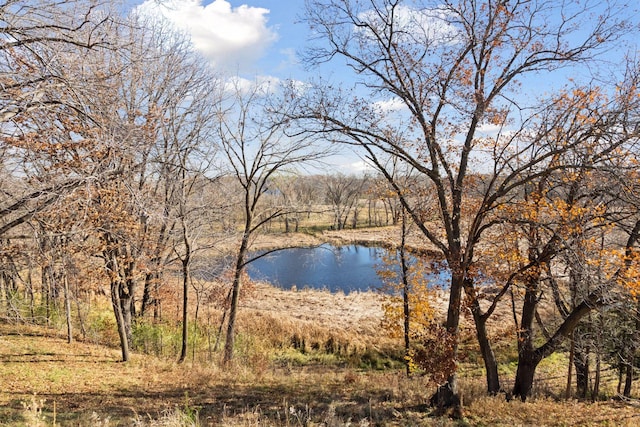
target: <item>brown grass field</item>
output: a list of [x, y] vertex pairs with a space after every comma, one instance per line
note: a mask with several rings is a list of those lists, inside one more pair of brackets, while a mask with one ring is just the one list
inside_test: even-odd
[[[563, 399], [567, 368], [566, 355], [558, 353], [542, 363], [538, 371], [533, 398], [525, 403], [517, 401], [507, 402], [504, 395], [488, 397], [483, 394], [484, 382], [481, 364], [475, 348], [471, 324], [465, 323], [464, 361], [460, 367], [464, 419], [458, 420], [436, 416], [426, 404], [436, 386], [422, 376], [407, 378], [399, 358], [399, 341], [384, 336], [380, 329], [382, 296], [371, 292], [345, 294], [308, 290], [286, 291], [258, 283], [243, 301], [240, 313], [237, 357], [233, 365], [224, 368], [219, 365], [219, 352], [211, 358], [190, 356], [184, 364], [176, 364], [176, 358], [135, 353], [129, 363], [119, 363], [120, 353], [117, 347], [76, 341], [68, 345], [62, 329], [0, 323], [0, 425], [15, 426], [454, 426], [640, 426], [640, 402], [615, 400], [615, 375], [608, 370], [603, 392], [610, 398], [595, 403]], [[507, 389], [514, 376], [512, 337], [507, 318], [499, 318], [493, 323], [496, 337], [504, 336], [504, 341], [497, 341], [496, 350], [501, 356], [502, 381]], [[349, 241], [364, 241], [368, 233], [348, 235]], [[297, 236], [292, 243], [305, 241], [304, 236]], [[294, 336], [297, 348], [290, 346]]]

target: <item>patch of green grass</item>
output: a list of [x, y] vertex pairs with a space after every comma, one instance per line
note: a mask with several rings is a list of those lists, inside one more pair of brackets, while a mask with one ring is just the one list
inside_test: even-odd
[[403, 359], [397, 355], [379, 351], [368, 347], [363, 353], [360, 354], [356, 353], [346, 358], [350, 366], [357, 367], [361, 369], [380, 370], [401, 369], [404, 365]]
[[336, 355], [319, 352], [306, 352], [304, 353], [291, 348], [288, 348], [277, 351], [272, 355], [271, 359], [275, 364], [285, 366], [304, 366], [311, 365], [334, 366], [344, 365], [344, 360]]
[[64, 367], [53, 367], [46, 372], [45, 380], [55, 384], [60, 384], [68, 381], [73, 376], [73, 372], [69, 369]]

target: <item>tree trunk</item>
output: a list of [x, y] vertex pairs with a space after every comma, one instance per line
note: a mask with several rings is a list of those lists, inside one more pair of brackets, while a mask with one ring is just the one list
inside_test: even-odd
[[582, 348], [578, 345], [575, 350], [574, 364], [576, 371], [576, 396], [583, 399], [587, 397], [589, 385], [589, 356], [587, 350]]
[[628, 355], [626, 358], [626, 363], [625, 384], [623, 394], [626, 397], [631, 397], [631, 392], [633, 379], [635, 355], [640, 342], [640, 300], [635, 307], [635, 327], [631, 337], [631, 341], [628, 345]]
[[53, 304], [53, 300], [52, 295], [53, 291], [51, 267], [50, 265], [46, 265], [42, 267], [41, 274], [41, 284], [43, 297], [42, 304], [44, 304], [46, 316], [47, 325], [50, 325], [51, 319], [51, 312]]
[[475, 324], [476, 334], [478, 342], [484, 362], [486, 375], [487, 387], [487, 393], [490, 395], [494, 395], [500, 392], [501, 388], [500, 385], [497, 361], [487, 334], [486, 323], [486, 318], [480, 315], [480, 308], [478, 300], [474, 298], [472, 309]]
[[227, 332], [224, 349], [223, 363], [226, 364], [230, 362], [233, 357], [235, 330], [235, 322], [237, 313], [241, 284], [241, 280], [244, 269], [244, 263], [245, 257], [249, 243], [249, 231], [251, 228], [251, 219], [248, 214], [245, 226], [245, 231], [238, 253], [231, 292], [231, 296]]
[[66, 272], [64, 272], [63, 281], [64, 289], [65, 307], [65, 311], [67, 327], [67, 342], [72, 344], [73, 340], [72, 318], [71, 315], [71, 303], [70, 298], [71, 300], [68, 278]]
[[399, 249], [401, 265], [401, 271], [403, 287], [403, 303], [404, 337], [405, 352], [406, 372], [408, 378], [411, 374], [411, 364], [409, 359], [410, 355], [410, 305], [409, 294], [411, 290], [408, 278], [408, 268], [405, 250], [406, 248], [406, 236], [407, 232], [405, 211], [403, 210], [402, 226], [401, 233], [401, 244]]
[[409, 359], [410, 355], [410, 316], [409, 293], [408, 284], [403, 274], [404, 285], [403, 290], [403, 305], [404, 327], [404, 338], [405, 354], [406, 372], [408, 378], [411, 374], [411, 364]]
[[[450, 297], [448, 306], [446, 326], [448, 333], [456, 337], [453, 341], [452, 349], [452, 356], [455, 360], [457, 357], [459, 342], [458, 338], [459, 330], [460, 313], [462, 292], [464, 279], [464, 274], [458, 264], [452, 268], [452, 274], [450, 292]], [[438, 387], [435, 393], [430, 399], [430, 404], [436, 407], [437, 412], [441, 412], [449, 408], [454, 408], [456, 415], [460, 415], [461, 407], [461, 403], [458, 392], [457, 374], [454, 372], [448, 376], [446, 383]]]
[[531, 393], [536, 369], [541, 359], [535, 356], [535, 352], [528, 350], [524, 350], [519, 356], [515, 382], [512, 394], [514, 397], [519, 398], [524, 402]]
[[631, 397], [631, 393], [633, 378], [633, 363], [634, 357], [630, 356], [628, 361], [626, 362], [625, 369], [625, 380], [624, 385], [623, 396], [629, 398]]
[[533, 327], [538, 299], [537, 295], [539, 284], [539, 270], [535, 269], [530, 274], [526, 288], [522, 311], [521, 322], [518, 334], [518, 364], [514, 386], [512, 393], [514, 397], [519, 398], [524, 402], [531, 392], [536, 368], [542, 357], [537, 355], [533, 345], [534, 335]]
[[519, 350], [518, 369], [513, 391], [513, 395], [520, 398], [524, 401], [531, 390], [535, 369], [541, 360], [556, 351], [559, 345], [566, 339], [577, 326], [580, 320], [595, 307], [602, 303], [598, 292], [592, 292], [584, 301], [574, 308], [570, 314], [558, 328], [554, 335], [544, 344], [536, 349], [533, 348], [533, 331], [532, 326], [537, 299], [535, 289], [536, 287], [530, 284], [527, 288], [522, 311], [522, 320], [519, 330], [518, 336]]
[[[150, 306], [157, 304], [157, 300], [151, 295], [156, 288], [157, 284], [160, 279], [160, 272], [153, 271], [146, 273], [145, 277], [143, 293], [140, 312], [138, 316], [142, 317], [146, 314]], [[158, 310], [154, 310], [154, 316], [157, 311]], [[154, 261], [151, 263], [155, 265]], [[153, 319], [157, 321], [159, 319]]]
[[599, 399], [600, 390], [601, 374], [601, 360], [600, 351], [596, 351], [596, 367], [594, 383], [592, 394], [592, 403]]
[[193, 322], [194, 330], [194, 341], [192, 347], [192, 361], [195, 362], [196, 358], [196, 354], [197, 344], [196, 340], [199, 335], [199, 326], [198, 322], [199, 318], [199, 311], [200, 307], [201, 297], [200, 293], [196, 289], [196, 303], [194, 313], [194, 318]]
[[129, 352], [132, 340], [131, 321], [131, 308], [134, 288], [133, 279], [131, 274], [132, 263], [125, 260], [129, 264], [123, 268], [119, 262], [120, 253], [117, 247], [117, 242], [113, 241], [109, 235], [105, 235], [105, 240], [108, 246], [114, 246], [106, 249], [103, 253], [107, 269], [110, 275], [112, 304], [121, 345], [123, 363], [129, 360]]
[[234, 348], [235, 328], [235, 323], [239, 298], [241, 283], [241, 276], [242, 270], [237, 268], [236, 269], [232, 289], [232, 293], [227, 330], [227, 334], [225, 342], [224, 350], [223, 363], [226, 364], [232, 360]]
[[182, 363], [186, 358], [187, 353], [188, 333], [188, 281], [189, 273], [188, 271], [189, 257], [187, 254], [182, 261], [183, 295], [182, 325], [182, 334], [181, 353], [177, 363]]
[[356, 229], [357, 228], [359, 213], [357, 203], [354, 209], [352, 220], [352, 229]]
[[32, 267], [30, 262], [27, 272], [27, 282], [26, 282], [29, 299], [30, 317], [33, 319], [35, 316], [35, 295], [32, 278]]
[[135, 314], [133, 293], [135, 288], [132, 278], [128, 278], [120, 289], [120, 299], [125, 331], [129, 347], [131, 348], [133, 341], [133, 318]]
[[111, 292], [112, 304], [116, 321], [122, 352], [122, 361], [125, 362], [129, 361], [129, 342], [127, 336], [125, 325], [125, 321], [122, 310], [122, 306], [120, 298], [120, 285], [118, 280], [111, 280]]
[[572, 332], [570, 339], [570, 348], [568, 366], [567, 380], [565, 394], [565, 399], [570, 399], [571, 395], [572, 375], [573, 376], [572, 372], [574, 364], [575, 354], [575, 344], [574, 335]]

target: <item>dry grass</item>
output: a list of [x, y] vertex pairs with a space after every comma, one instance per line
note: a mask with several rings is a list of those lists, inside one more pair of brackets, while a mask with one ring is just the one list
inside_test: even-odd
[[[345, 340], [370, 340], [379, 314], [378, 296], [365, 293], [344, 295], [310, 291], [288, 292], [266, 287], [260, 289], [263, 297], [247, 301], [241, 312], [243, 328], [253, 327], [254, 335], [270, 337], [262, 343], [254, 342], [250, 353], [242, 353], [235, 364], [223, 369], [216, 363], [178, 363], [136, 353], [130, 363], [119, 363], [118, 349], [77, 342], [67, 345], [62, 334], [46, 329], [0, 324], [0, 425], [97, 425], [180, 426], [192, 425], [233, 426], [354, 426], [541, 425], [639, 425], [640, 410], [634, 405], [613, 401], [591, 403], [556, 400], [549, 396], [561, 394], [563, 360], [555, 359], [542, 366], [536, 388], [532, 402], [506, 402], [504, 396], [484, 397], [482, 373], [471, 362], [463, 367], [461, 384], [466, 420], [458, 421], [433, 417], [425, 403], [436, 386], [419, 377], [407, 379], [400, 369], [364, 370], [344, 365], [306, 361], [302, 364], [281, 363], [270, 346], [276, 337], [289, 336], [293, 331], [322, 340], [331, 334]], [[341, 324], [331, 322], [329, 315], [345, 320]], [[347, 314], [358, 313], [357, 321]]]
[[469, 422], [473, 425], [512, 426], [634, 426], [640, 425], [640, 413], [639, 409], [614, 401], [590, 403], [575, 401], [557, 401], [547, 398], [539, 398], [527, 403], [518, 401], [506, 402], [502, 396], [497, 397], [485, 397], [479, 398], [465, 408]]
[[382, 306], [383, 296], [373, 292], [353, 292], [346, 294], [339, 292], [335, 293], [306, 289], [291, 291], [279, 289], [267, 284], [257, 284], [252, 296], [243, 302], [242, 311], [276, 315], [299, 325], [310, 325], [338, 330], [342, 330], [368, 336], [376, 336], [383, 315]]
[[[640, 407], [632, 402], [609, 401], [594, 403], [562, 400], [566, 370], [566, 357], [560, 353], [544, 361], [539, 368], [533, 396], [530, 402], [506, 401], [504, 396], [485, 397], [482, 370], [469, 318], [463, 324], [464, 350], [468, 357], [460, 372], [465, 419], [460, 421], [434, 417], [426, 404], [435, 386], [422, 377], [406, 379], [401, 368], [363, 369], [361, 363], [349, 363], [351, 355], [361, 362], [370, 351], [391, 352], [399, 349], [398, 343], [382, 336], [379, 326], [382, 313], [380, 295], [368, 292], [334, 293], [308, 290], [286, 291], [258, 283], [249, 297], [244, 299], [239, 314], [239, 332], [236, 363], [224, 368], [218, 365], [218, 354], [210, 361], [200, 357], [180, 365], [171, 360], [135, 353], [129, 363], [119, 363], [120, 354], [117, 348], [77, 342], [66, 344], [63, 333], [50, 329], [0, 324], [0, 425], [127, 426], [452, 426], [462, 425], [495, 426], [640, 425]], [[491, 330], [499, 354], [506, 389], [513, 376], [513, 323], [506, 313], [497, 316]], [[342, 241], [363, 242], [365, 238], [377, 241], [394, 238], [395, 229], [389, 228], [384, 234], [375, 236], [363, 230], [341, 237]], [[285, 244], [312, 244], [314, 236], [291, 235]], [[605, 392], [613, 394], [611, 378]], [[438, 305], [441, 310], [446, 306], [442, 295]]]

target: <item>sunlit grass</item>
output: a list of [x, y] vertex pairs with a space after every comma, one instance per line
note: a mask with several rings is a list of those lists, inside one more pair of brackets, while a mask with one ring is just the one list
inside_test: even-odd
[[506, 401], [504, 394], [488, 398], [484, 392], [484, 379], [475, 366], [461, 366], [461, 386], [465, 421], [457, 421], [430, 417], [430, 410], [425, 404], [435, 386], [422, 377], [407, 378], [401, 369], [370, 370], [348, 365], [334, 354], [262, 347], [252, 348], [261, 340], [242, 337], [236, 362], [223, 368], [217, 361], [188, 361], [180, 366], [170, 359], [135, 353], [130, 363], [118, 363], [118, 349], [78, 342], [66, 345], [62, 335], [38, 336], [38, 328], [29, 328], [18, 335], [14, 326], [2, 325], [0, 340], [0, 383], [0, 423], [7, 425], [53, 425], [54, 415], [57, 425], [124, 425], [157, 426], [218, 425], [222, 426], [383, 425], [393, 426], [446, 425], [638, 425], [640, 414], [638, 408], [613, 401], [592, 403], [558, 399], [552, 396], [562, 394], [566, 370], [566, 355], [552, 356], [541, 367], [531, 402]]
[[[465, 356], [459, 367], [464, 420], [460, 421], [433, 417], [427, 402], [436, 385], [418, 375], [408, 379], [403, 371], [401, 341], [387, 337], [380, 328], [378, 295], [362, 293], [340, 294], [304, 290], [288, 292], [257, 284], [254, 300], [245, 300], [239, 313], [234, 362], [224, 367], [220, 363], [224, 331], [217, 337], [222, 311], [212, 309], [201, 313], [197, 323], [190, 321], [188, 356], [184, 364], [178, 364], [181, 323], [165, 312], [164, 320], [143, 319], [135, 324], [132, 360], [121, 364], [118, 337], [109, 304], [92, 301], [91, 314], [84, 319], [84, 335], [77, 323], [74, 327], [76, 341], [67, 345], [63, 322], [37, 325], [0, 324], [0, 425], [112, 425], [167, 426], [206, 425], [226, 426], [379, 425], [393, 426], [470, 425], [640, 425], [639, 407], [613, 400], [617, 378], [609, 368], [604, 370], [600, 397], [607, 400], [593, 404], [564, 399], [568, 361], [567, 354], [560, 352], [545, 359], [538, 368], [531, 400], [526, 403], [515, 401], [507, 402], [504, 394], [487, 398], [483, 366], [469, 319], [464, 320], [461, 353]], [[492, 329], [503, 389], [510, 390], [515, 376], [517, 352], [513, 328], [499, 324]], [[216, 350], [213, 345], [219, 337], [221, 342]]]

